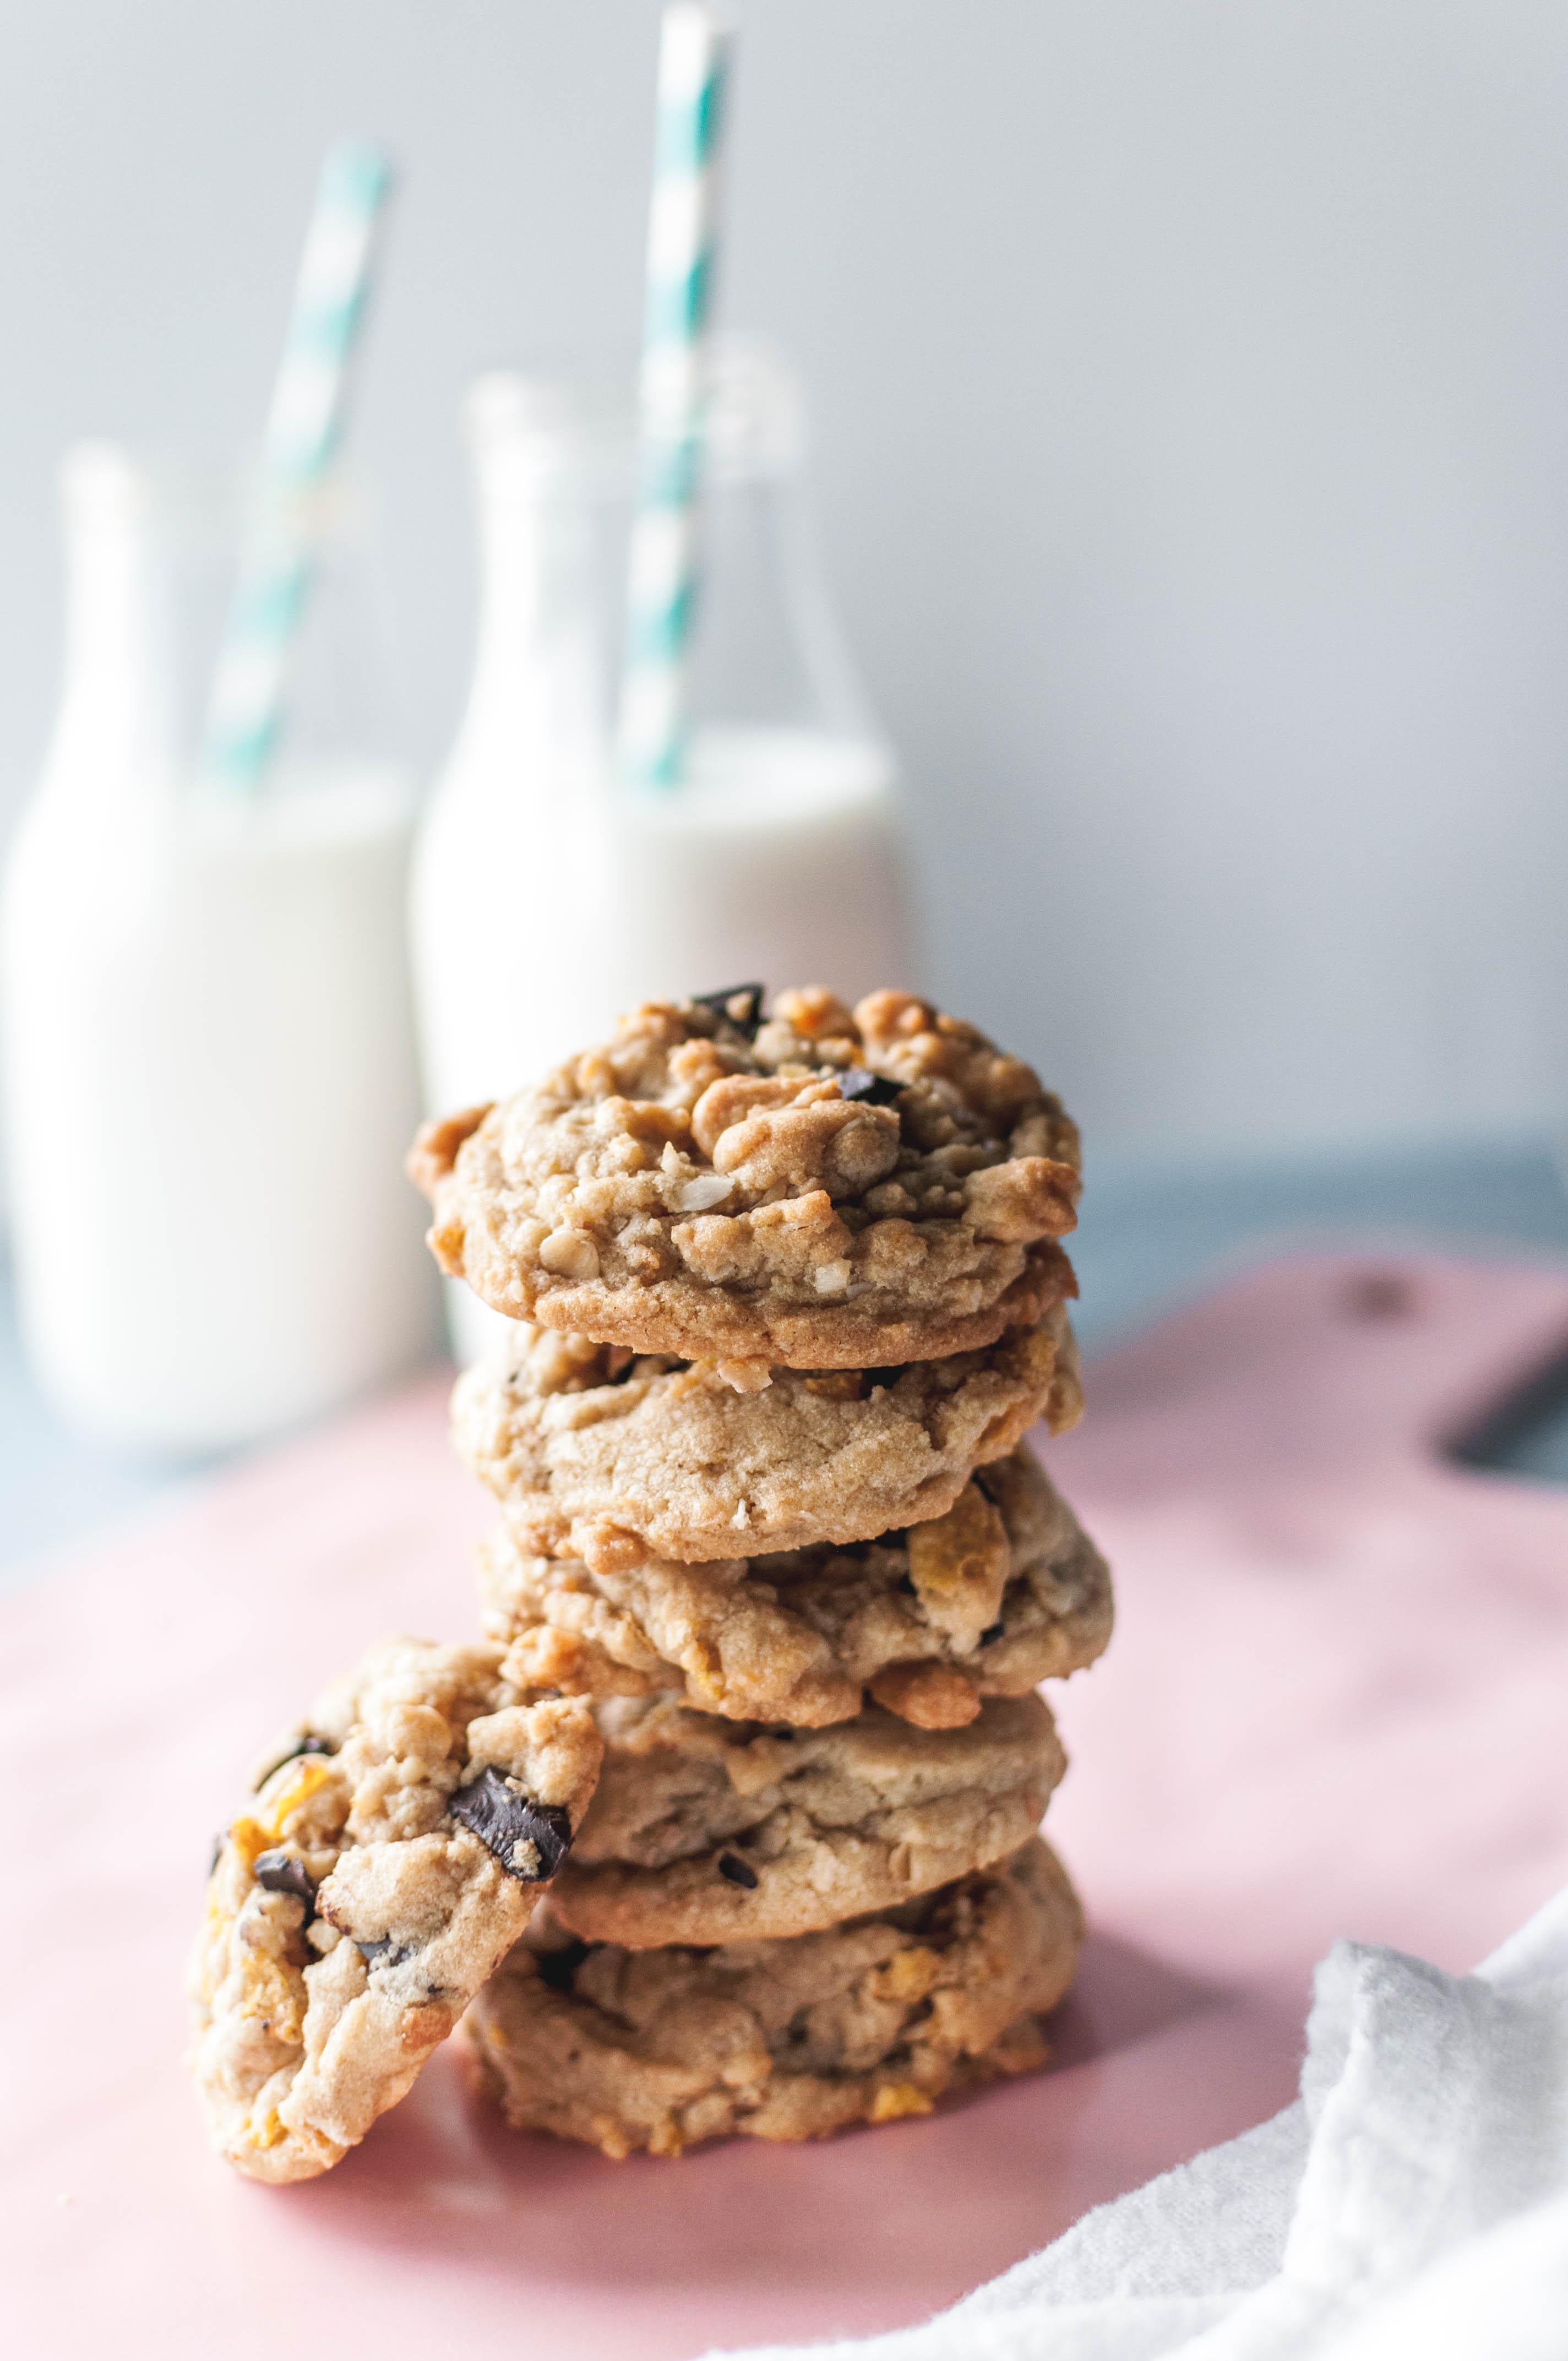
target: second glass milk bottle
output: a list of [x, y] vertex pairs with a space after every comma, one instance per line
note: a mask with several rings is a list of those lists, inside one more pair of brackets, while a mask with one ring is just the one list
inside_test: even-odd
[[561, 387], [501, 374], [478, 382], [466, 414], [478, 511], [480, 610], [474, 673], [463, 724], [421, 826], [414, 869], [411, 925], [428, 1105], [439, 1113], [504, 1093], [602, 1034], [619, 1011], [646, 997], [711, 989], [735, 980], [828, 983], [848, 994], [915, 979], [894, 759], [856, 683], [815, 563], [803, 508], [804, 405], [793, 373], [765, 346], [735, 337], [718, 343], [707, 424], [702, 584], [688, 683], [686, 763], [679, 786], [655, 795], [620, 785], [613, 771], [613, 715], [625, 547], [636, 465], [629, 414], [596, 412]]

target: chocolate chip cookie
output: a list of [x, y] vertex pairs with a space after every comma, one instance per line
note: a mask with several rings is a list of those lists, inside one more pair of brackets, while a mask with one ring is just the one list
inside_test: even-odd
[[1037, 2019], [1062, 1998], [1075, 1970], [1083, 1921], [1062, 1866], [1038, 1838], [1007, 1861], [892, 1911], [786, 1941], [737, 1941], [713, 1949], [641, 1951], [570, 1940], [545, 1904], [524, 1939], [471, 2010], [463, 2028], [483, 2083], [513, 2125], [586, 2142], [618, 2158], [638, 2150], [673, 2157], [697, 2141], [736, 2134], [784, 2141], [823, 2136], [851, 2124], [927, 2114], [944, 2092], [1038, 2067], [1048, 2053]]
[[1042, 1414], [1054, 1433], [1067, 1430], [1082, 1411], [1077, 1357], [1064, 1306], [1056, 1306], [1036, 1328], [1012, 1331], [983, 1350], [897, 1369], [760, 1372], [760, 1390], [738, 1391], [712, 1360], [687, 1364], [519, 1323], [496, 1351], [460, 1379], [453, 1396], [453, 1434], [466, 1464], [502, 1499], [514, 1537], [523, 1552], [583, 1558], [597, 1573], [629, 1568], [652, 1556], [690, 1563], [859, 1541], [943, 1513], [977, 1465], [1002, 1458]]
[[407, 1640], [384, 1642], [320, 1701], [309, 1723], [286, 1740], [255, 1799], [222, 1839], [191, 1976], [198, 2020], [192, 2061], [216, 2146], [246, 2175], [270, 2182], [301, 2180], [327, 2170], [407, 2092], [428, 2058], [517, 1938], [566, 1853], [593, 1792], [603, 1748], [589, 1709], [577, 1698], [527, 1699], [503, 1676], [499, 1646], [442, 1646]]
[[598, 1708], [607, 1751], [598, 1791], [553, 1894], [560, 1920], [576, 1936], [636, 1949], [795, 1936], [898, 1904], [1012, 1853], [1033, 1834], [1066, 1763], [1048, 1710], [1036, 1696], [989, 1699], [967, 1728], [926, 1731], [876, 1706], [828, 1729], [765, 1728], [694, 1712], [668, 1698], [608, 1700]]
[[642, 1352], [817, 1370], [877, 1368], [981, 1348], [1012, 1326], [1028, 1326], [1073, 1289], [1069, 1268], [1054, 1241], [1073, 1226], [1079, 1186], [1077, 1130], [1025, 1063], [997, 1050], [978, 1030], [906, 993], [880, 991], [850, 1010], [824, 989], [784, 992], [767, 1016], [757, 986], [680, 1005], [649, 1003], [622, 1022], [612, 1039], [504, 1103], [426, 1126], [416, 1142], [410, 1170], [433, 1202], [430, 1245], [442, 1267], [505, 1314]]
[[515, 1677], [603, 1694], [681, 1689], [694, 1708], [733, 1718], [824, 1727], [859, 1713], [866, 1694], [922, 1728], [960, 1727], [977, 1717], [984, 1696], [1018, 1696], [1093, 1662], [1109, 1642], [1113, 1614], [1108, 1567], [1025, 1446], [972, 1477], [945, 1515], [871, 1543], [688, 1565], [654, 1560], [623, 1572], [597, 1573], [583, 1561], [525, 1554], [504, 1527], [478, 1554], [484, 1626], [493, 1638], [520, 1642], [508, 1665]]

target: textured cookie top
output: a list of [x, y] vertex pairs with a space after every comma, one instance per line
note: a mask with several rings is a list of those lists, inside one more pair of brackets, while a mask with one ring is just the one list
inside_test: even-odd
[[1025, 1447], [973, 1477], [945, 1515], [872, 1543], [689, 1565], [657, 1559], [624, 1571], [596, 1572], [584, 1562], [524, 1554], [505, 1529], [480, 1551], [480, 1587], [487, 1631], [518, 1644], [509, 1663], [516, 1676], [603, 1694], [681, 1688], [694, 1708], [732, 1718], [823, 1727], [855, 1716], [865, 1694], [922, 1728], [960, 1727], [975, 1718], [986, 1695], [1017, 1696], [1094, 1661], [1111, 1637], [1113, 1605], [1108, 1568]]
[[594, 1789], [603, 1746], [588, 1708], [576, 1697], [529, 1701], [503, 1675], [499, 1646], [443, 1647], [404, 1639], [384, 1642], [322, 1697], [222, 1840], [192, 1971], [198, 2028], [192, 2059], [216, 2145], [246, 2174], [269, 2181], [304, 2179], [327, 2169], [399, 2099], [513, 1941], [566, 1853]]
[[409, 1168], [435, 1208], [429, 1241], [442, 1267], [505, 1314], [646, 1352], [817, 1368], [879, 1367], [970, 1350], [1034, 1319], [1071, 1289], [1070, 1272], [1052, 1241], [1073, 1226], [1079, 1186], [1077, 1130], [1029, 1068], [970, 1027], [906, 993], [877, 992], [850, 1011], [822, 988], [784, 992], [764, 1019], [760, 986], [684, 1005], [648, 1004], [623, 1020], [613, 1038], [503, 1104], [424, 1127]]
[[1043, 1840], [1034, 1839], [1009, 1861], [889, 1912], [792, 1939], [643, 1951], [570, 1941], [546, 1905], [464, 2026], [488, 2087], [512, 2124], [583, 2140], [617, 2158], [639, 2149], [673, 2157], [696, 2141], [737, 2133], [777, 2140], [817, 2137], [851, 2123], [924, 2114], [952, 2084], [1037, 2067], [1047, 2052], [1036, 2019], [1057, 2004], [1072, 1976], [1081, 1934], [1081, 1912], [1063, 1870]]
[[628, 1568], [653, 1556], [691, 1563], [861, 1540], [944, 1513], [976, 1466], [1003, 1457], [1042, 1413], [1055, 1433], [1075, 1423], [1082, 1407], [1076, 1354], [1064, 1306], [1057, 1305], [1036, 1328], [1009, 1330], [996, 1344], [975, 1352], [891, 1368], [809, 1372], [777, 1368], [757, 1391], [738, 1391], [712, 1359], [688, 1364], [518, 1323], [491, 1356], [460, 1378], [453, 1398], [453, 1435], [466, 1464], [501, 1499], [521, 1550], [585, 1559], [597, 1572]]
[[1013, 1851], [1032, 1834], [1066, 1763], [1049, 1713], [1038, 1697], [989, 1700], [967, 1728], [927, 1731], [874, 1706], [828, 1729], [761, 1728], [694, 1712], [668, 1699], [612, 1700], [598, 1708], [607, 1750], [599, 1790], [554, 1896], [561, 1920], [584, 1938], [620, 1941], [632, 1947], [793, 1936], [865, 1911], [888, 1908]]

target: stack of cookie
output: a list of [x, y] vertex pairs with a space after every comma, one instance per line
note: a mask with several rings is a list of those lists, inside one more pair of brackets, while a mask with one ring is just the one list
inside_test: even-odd
[[1111, 1634], [1108, 1572], [1022, 1441], [1037, 1418], [1059, 1433], [1080, 1411], [1063, 1251], [1079, 1192], [1075, 1129], [1027, 1067], [910, 994], [883, 991], [850, 1011], [828, 992], [740, 989], [636, 1011], [609, 1041], [507, 1103], [426, 1127], [411, 1166], [433, 1204], [436, 1258], [514, 1323], [496, 1356], [460, 1379], [453, 1408], [458, 1449], [500, 1502], [500, 1526], [480, 1554], [484, 1642], [466, 1650], [389, 1642], [316, 1708], [222, 1849], [201, 1970], [198, 2067], [225, 2151], [264, 2178], [323, 2169], [397, 2096], [462, 2009], [481, 2079], [510, 2119], [627, 2155], [735, 2132], [792, 2139], [927, 2110], [946, 2089], [1035, 2066], [1046, 2054], [1038, 2022], [1071, 1981], [1082, 1922], [1075, 1895], [1036, 1828], [1066, 1763], [1036, 1685], [1093, 1661]]
[[1036, 1684], [1092, 1661], [1111, 1631], [1107, 1570], [1022, 1442], [1038, 1417], [1060, 1432], [1081, 1408], [1060, 1246], [1078, 1198], [1076, 1132], [1028, 1068], [910, 994], [880, 992], [851, 1011], [823, 989], [764, 996], [751, 985], [676, 1006], [649, 1005], [537, 1090], [427, 1131], [419, 1152], [438, 1259], [517, 1324], [496, 1356], [460, 1380], [453, 1408], [459, 1451], [501, 1502], [501, 1526], [481, 1554], [483, 1617], [514, 1683], [592, 1697], [607, 1752], [596, 1797], [548, 1900], [468, 2021], [484, 2077], [512, 2122], [592, 2141], [615, 2155], [738, 2131], [790, 2138], [927, 2109], [947, 2086], [1039, 2062], [1037, 2020], [1070, 1980], [1080, 1927], [1075, 1897], [1036, 1828], [1065, 1762]]

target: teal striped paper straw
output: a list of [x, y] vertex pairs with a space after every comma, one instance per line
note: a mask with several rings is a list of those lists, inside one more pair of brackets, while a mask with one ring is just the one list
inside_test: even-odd
[[315, 571], [304, 511], [330, 469], [343, 431], [351, 364], [366, 310], [377, 232], [392, 181], [389, 161], [378, 148], [346, 140], [333, 146], [325, 158], [303, 251], [283, 355], [265, 434], [259, 480], [240, 562], [239, 578], [217, 663], [206, 719], [202, 770], [204, 779], [230, 793], [255, 794], [280, 737], [290, 657]]
[[734, 34], [729, 20], [696, 0], [679, 0], [663, 14], [659, 62], [657, 137], [648, 247], [645, 323], [640, 386], [641, 480], [629, 566], [626, 661], [620, 713], [622, 774], [632, 784], [667, 788], [679, 779], [682, 756], [684, 680], [697, 591], [697, 533], [708, 326], [718, 216], [724, 91]]

